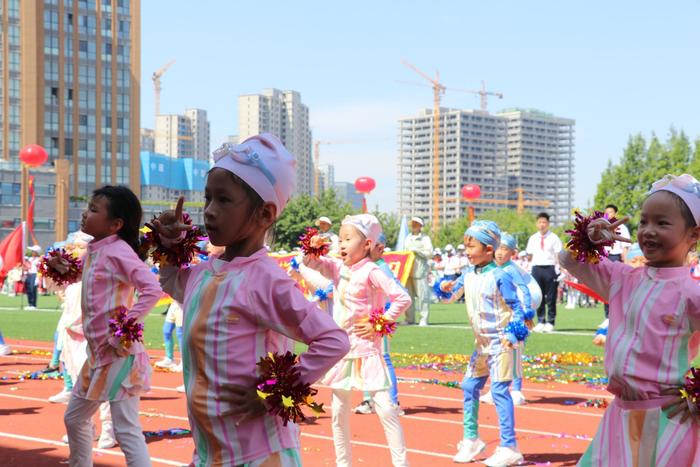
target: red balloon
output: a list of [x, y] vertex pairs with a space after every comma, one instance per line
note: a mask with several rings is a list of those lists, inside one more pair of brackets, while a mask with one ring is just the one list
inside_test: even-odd
[[466, 199], [475, 199], [479, 198], [481, 193], [479, 185], [475, 184], [467, 184], [462, 187], [461, 192], [462, 196]]
[[26, 165], [30, 167], [36, 167], [40, 166], [46, 162], [48, 158], [48, 155], [46, 151], [42, 146], [35, 144], [30, 144], [23, 147], [20, 151], [19, 156], [21, 161]]
[[358, 193], [369, 193], [376, 187], [376, 183], [374, 179], [370, 177], [359, 177], [355, 182], [355, 187]]

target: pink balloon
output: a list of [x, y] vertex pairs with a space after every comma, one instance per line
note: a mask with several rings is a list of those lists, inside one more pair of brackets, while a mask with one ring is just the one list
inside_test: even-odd
[[30, 167], [36, 167], [40, 166], [46, 162], [48, 158], [48, 155], [46, 151], [42, 146], [35, 144], [30, 144], [23, 147], [20, 151], [19, 156], [21, 161], [26, 165]]
[[356, 190], [360, 193], [369, 193], [376, 187], [376, 183], [374, 179], [370, 177], [359, 177], [355, 182], [355, 186]]
[[466, 199], [475, 199], [479, 198], [481, 193], [479, 185], [475, 184], [467, 184], [462, 187], [461, 192], [462, 196]]

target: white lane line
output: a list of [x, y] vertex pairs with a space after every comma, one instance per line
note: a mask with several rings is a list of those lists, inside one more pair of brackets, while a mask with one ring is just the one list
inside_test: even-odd
[[[46, 439], [15, 434], [11, 433], [0, 432], [0, 437], [20, 440], [62, 447], [69, 447], [65, 443], [57, 441]], [[187, 464], [187, 461], [175, 461], [154, 457], [149, 458], [153, 462], [168, 465], [182, 466]], [[93, 452], [119, 457], [124, 457], [124, 454], [120, 451], [114, 451], [97, 448], [93, 448]]]
[[[411, 453], [443, 458], [447, 458], [452, 459], [453, 455], [429, 451], [407, 448], [407, 452]], [[349, 441], [352, 445], [374, 447], [378, 448], [389, 449], [389, 446], [381, 444], [354, 440]], [[303, 433], [302, 431], [301, 436], [306, 437], [330, 441], [332, 442], [333, 438], [328, 436], [313, 434]]]

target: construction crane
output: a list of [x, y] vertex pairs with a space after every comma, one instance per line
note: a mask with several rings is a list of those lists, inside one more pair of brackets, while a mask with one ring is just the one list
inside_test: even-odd
[[174, 63], [176, 59], [172, 59], [172, 60], [152, 74], [152, 79], [154, 86], [155, 113], [156, 119], [159, 114], [160, 116], [160, 103], [161, 83], [160, 79], [164, 74]]
[[440, 81], [439, 72], [436, 71], [435, 79], [431, 77], [414, 65], [405, 60], [401, 60], [403, 64], [418, 74], [430, 83], [433, 90], [433, 125], [433, 169], [432, 218], [432, 226], [433, 232], [437, 233], [439, 226], [440, 188], [439, 184], [440, 180], [440, 142], [439, 138], [440, 128], [440, 103], [441, 95], [445, 93], [446, 87]]
[[447, 90], [468, 93], [472, 94], [476, 94], [480, 96], [480, 109], [487, 112], [488, 104], [488, 96], [493, 96], [502, 99], [503, 95], [502, 93], [494, 92], [487, 91], [486, 83], [483, 79], [481, 82], [482, 86], [480, 90], [472, 90], [456, 88], [449, 87]]

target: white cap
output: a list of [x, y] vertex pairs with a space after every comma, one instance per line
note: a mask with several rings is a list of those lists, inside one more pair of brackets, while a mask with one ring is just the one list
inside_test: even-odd
[[28, 247], [28, 250], [38, 253], [40, 253], [42, 250], [40, 246], [38, 245], [33, 245]]
[[316, 226], [320, 226], [320, 223], [326, 223], [330, 225], [332, 225], [332, 221], [328, 217], [324, 216], [321, 216], [315, 223]]
[[454, 251], [454, 247], [450, 244], [447, 244], [444, 249], [447, 252], [452, 252]]
[[424, 224], [422, 218], [415, 216], [417, 217], [412, 217], [410, 220], [410, 222], [415, 222], [421, 225], [422, 227]]
[[459, 250], [464, 250], [465, 248], [464, 244], [459, 244], [457, 248]]
[[522, 257], [520, 258], [527, 256], [527, 252], [525, 251], [521, 251], [518, 253], [518, 257]]

